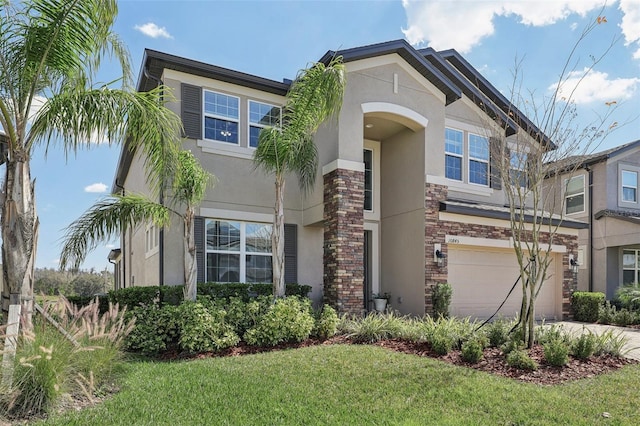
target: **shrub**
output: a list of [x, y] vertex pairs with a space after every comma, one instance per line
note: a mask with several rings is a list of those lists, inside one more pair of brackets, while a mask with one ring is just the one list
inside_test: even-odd
[[544, 350], [544, 355], [546, 362], [553, 366], [563, 366], [567, 364], [569, 360], [569, 346], [562, 338], [548, 340], [543, 346]]
[[207, 310], [201, 303], [184, 301], [177, 310], [179, 319], [178, 321], [180, 329], [179, 345], [182, 349], [193, 353], [217, 351], [231, 347], [236, 345], [240, 340], [237, 334], [234, 332], [233, 327], [225, 322], [226, 311], [219, 309]]
[[598, 322], [602, 324], [609, 324], [613, 323], [614, 317], [617, 311], [616, 306], [610, 303], [610, 301], [606, 301], [604, 305], [600, 309]]
[[135, 327], [127, 338], [126, 343], [127, 348], [134, 351], [139, 351], [146, 355], [154, 355], [165, 351], [170, 344], [176, 343], [179, 336], [178, 315], [177, 307], [168, 305], [161, 308], [155, 305], [141, 306], [133, 309], [132, 314], [136, 319]]
[[470, 339], [464, 342], [461, 347], [461, 354], [462, 358], [465, 362], [472, 363], [477, 363], [482, 359], [484, 347], [486, 342], [485, 338], [479, 336], [475, 336]]
[[640, 310], [640, 284], [636, 283], [632, 284], [627, 284], [619, 288], [616, 292], [615, 299], [619, 302], [621, 307], [625, 308], [631, 311], [636, 311]]
[[129, 287], [109, 292], [109, 298], [113, 303], [117, 303], [121, 306], [126, 307], [130, 310], [140, 306], [158, 304], [160, 300], [160, 287], [155, 286], [143, 287]]
[[325, 339], [334, 336], [337, 331], [337, 327], [340, 320], [334, 308], [328, 305], [324, 305], [321, 309], [314, 312], [315, 320], [314, 328], [311, 334], [317, 337]]
[[500, 318], [486, 325], [485, 332], [489, 341], [489, 345], [493, 347], [499, 347], [508, 341], [509, 337], [509, 332], [512, 326], [511, 321], [504, 319]]
[[600, 334], [595, 334], [596, 342], [594, 354], [599, 355], [608, 354], [614, 356], [620, 357], [626, 354], [630, 349], [624, 349], [629, 340], [629, 339], [624, 336], [622, 332], [615, 332], [612, 330], [608, 330]]
[[633, 312], [632, 312], [625, 308], [621, 308], [614, 314], [612, 319], [612, 323], [621, 326], [626, 326], [630, 324], [635, 324], [637, 315]]
[[571, 343], [572, 338], [570, 334], [561, 326], [555, 325], [557, 324], [553, 324], [549, 326], [541, 326], [536, 328], [536, 340], [539, 344], [544, 345], [547, 343], [557, 341], [561, 341], [567, 345]]
[[536, 362], [528, 355], [527, 351], [522, 349], [520, 349], [511, 351], [507, 354], [506, 361], [508, 365], [519, 369], [531, 371], [537, 370], [538, 366]]
[[452, 292], [452, 286], [447, 283], [438, 283], [433, 287], [432, 298], [434, 315], [436, 318], [441, 316], [442, 317], [447, 318], [449, 314], [449, 307], [451, 302]]
[[571, 354], [575, 357], [583, 360], [587, 359], [593, 355], [595, 351], [597, 342], [597, 338], [591, 331], [587, 331], [583, 330], [583, 333], [574, 340], [571, 346]]
[[576, 321], [589, 322], [596, 322], [598, 319], [600, 308], [604, 303], [605, 299], [605, 294], [598, 292], [583, 292], [577, 291], [572, 294], [571, 301], [571, 307]]
[[227, 323], [233, 326], [235, 333], [241, 336], [249, 329], [255, 326], [259, 318], [267, 312], [273, 300], [271, 296], [259, 296], [250, 301], [246, 302], [240, 297], [232, 296], [227, 303], [224, 299], [216, 299], [215, 305], [225, 309], [227, 313], [226, 318]]
[[270, 306], [268, 311], [258, 319], [256, 325], [247, 331], [244, 335], [244, 339], [249, 345], [269, 346], [273, 346], [283, 342], [300, 342], [308, 338], [314, 326], [314, 319], [311, 313], [311, 304], [309, 299], [301, 299], [295, 296], [291, 296], [282, 299], [278, 299]]

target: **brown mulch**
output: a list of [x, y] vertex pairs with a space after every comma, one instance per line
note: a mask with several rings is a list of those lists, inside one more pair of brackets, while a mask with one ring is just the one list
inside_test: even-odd
[[[527, 371], [508, 366], [501, 350], [497, 348], [485, 348], [483, 358], [476, 364], [471, 364], [463, 361], [459, 350], [451, 352], [443, 356], [436, 354], [427, 343], [416, 343], [400, 340], [384, 340], [372, 344], [394, 351], [420, 356], [434, 358], [455, 365], [471, 368], [504, 377], [524, 382], [542, 385], [553, 385], [584, 378], [588, 378], [614, 371], [627, 365], [639, 363], [638, 361], [609, 355], [594, 356], [586, 360], [580, 360], [569, 356], [569, 363], [563, 367], [551, 366], [544, 361], [543, 348], [538, 345], [529, 350], [529, 356], [538, 363], [539, 367], [536, 371]], [[350, 339], [344, 336], [337, 336], [328, 340], [314, 339], [308, 339], [304, 342], [280, 344], [273, 347], [260, 347], [250, 346], [243, 343], [235, 347], [216, 353], [211, 353], [192, 355], [171, 351], [163, 355], [162, 359], [166, 360], [185, 359], [199, 359], [213, 357], [239, 356], [280, 350], [291, 349], [320, 345], [345, 344], [355, 344]]]

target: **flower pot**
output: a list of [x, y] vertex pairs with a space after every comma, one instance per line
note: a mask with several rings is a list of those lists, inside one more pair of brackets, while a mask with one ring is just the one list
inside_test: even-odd
[[387, 303], [387, 299], [383, 298], [375, 298], [377, 299], [373, 299], [375, 308], [375, 310], [379, 312], [383, 312], [386, 308]]

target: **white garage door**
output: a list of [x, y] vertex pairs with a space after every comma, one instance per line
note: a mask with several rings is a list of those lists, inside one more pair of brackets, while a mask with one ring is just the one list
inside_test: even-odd
[[[519, 275], [519, 269], [515, 254], [511, 251], [475, 247], [469, 248], [450, 247], [448, 255], [448, 281], [452, 286], [453, 290], [451, 308], [451, 314], [460, 317], [488, 318], [495, 312], [503, 301]], [[550, 275], [539, 294], [536, 303], [536, 318], [555, 319], [559, 317], [562, 281], [554, 269], [553, 261], [546, 275]], [[522, 288], [519, 281], [517, 286], [499, 312], [502, 316], [512, 317], [519, 312], [522, 298]]]

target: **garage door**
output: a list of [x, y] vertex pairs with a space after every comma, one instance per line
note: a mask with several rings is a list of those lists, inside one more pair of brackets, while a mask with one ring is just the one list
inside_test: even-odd
[[[515, 254], [510, 250], [500, 250], [476, 247], [468, 248], [450, 247], [448, 255], [448, 281], [452, 286], [453, 290], [451, 308], [451, 313], [456, 316], [461, 317], [487, 318], [493, 314], [503, 301], [519, 275], [519, 269]], [[557, 319], [559, 311], [561, 296], [561, 280], [554, 270], [554, 261], [546, 274], [551, 275], [543, 285], [536, 302], [536, 318]], [[522, 294], [521, 283], [519, 283], [498, 313], [504, 316], [513, 317], [520, 309]]]

